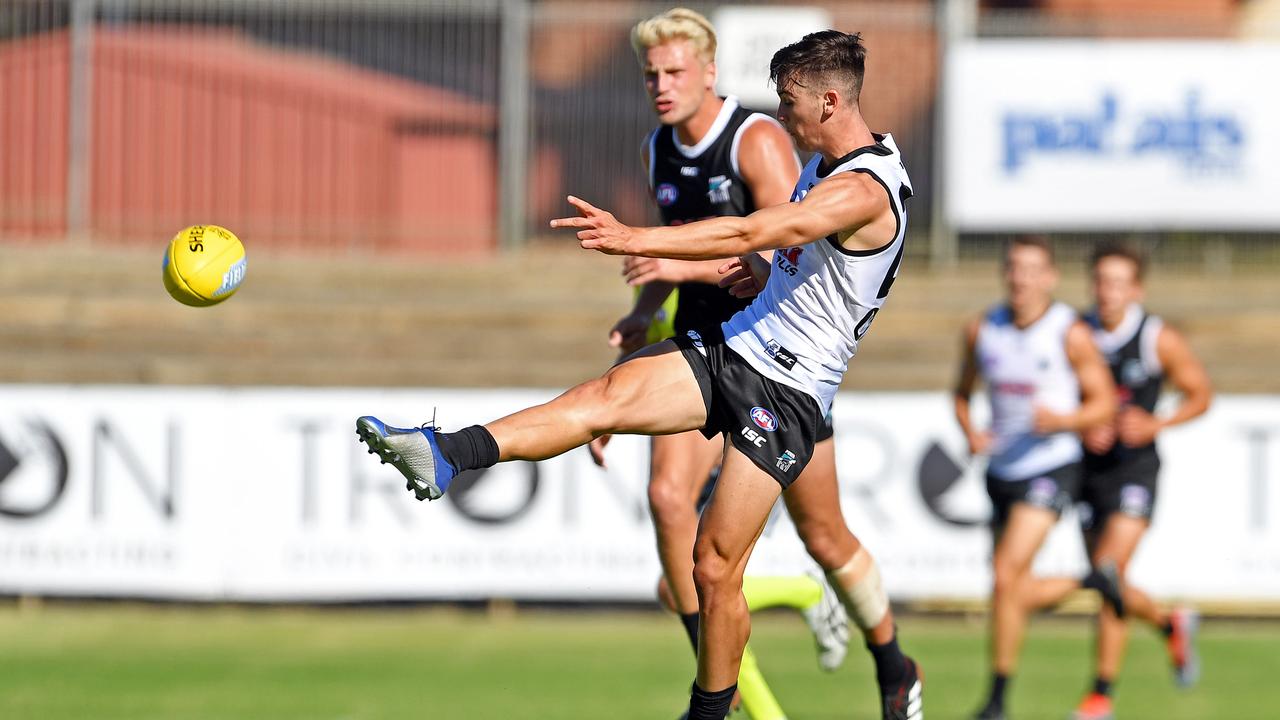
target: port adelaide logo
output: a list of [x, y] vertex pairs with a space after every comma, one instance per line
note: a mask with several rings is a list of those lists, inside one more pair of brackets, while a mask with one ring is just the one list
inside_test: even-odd
[[757, 406], [752, 408], [750, 415], [751, 418], [756, 425], [766, 431], [773, 432], [777, 429], [778, 425], [776, 417], [768, 410], [762, 407]]

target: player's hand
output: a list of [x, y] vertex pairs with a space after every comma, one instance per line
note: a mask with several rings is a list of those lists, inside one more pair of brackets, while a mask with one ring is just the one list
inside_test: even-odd
[[756, 253], [730, 260], [719, 267], [718, 272], [724, 275], [719, 282], [719, 286], [727, 289], [731, 296], [742, 298], [753, 297], [763, 290], [767, 282], [771, 266], [765, 259]]
[[1117, 422], [1118, 436], [1121, 443], [1130, 447], [1143, 447], [1153, 442], [1161, 429], [1161, 423], [1156, 417], [1137, 406], [1129, 405], [1120, 410]]
[[604, 453], [605, 448], [612, 438], [612, 435], [606, 434], [593, 439], [587, 446], [588, 450], [595, 465], [602, 468], [607, 468]]
[[1117, 437], [1116, 427], [1110, 423], [1086, 430], [1082, 435], [1082, 440], [1085, 447], [1089, 452], [1098, 455], [1107, 453], [1114, 447]]
[[648, 331], [652, 318], [642, 313], [632, 313], [622, 318], [614, 325], [609, 334], [609, 345], [620, 349], [621, 353], [628, 354], [646, 345]]
[[657, 281], [662, 282], [679, 283], [686, 280], [686, 266], [681, 261], [659, 258], [653, 258], [629, 256], [624, 259], [622, 273], [628, 285], [637, 286]]
[[1037, 407], [1034, 412], [1033, 431], [1039, 435], [1049, 435], [1071, 429], [1067, 416], [1055, 413], [1042, 407]]
[[971, 431], [967, 433], [967, 439], [969, 447], [969, 451], [971, 455], [984, 455], [989, 453], [993, 440], [992, 432], [987, 431]]
[[626, 254], [627, 243], [635, 233], [634, 229], [621, 223], [610, 213], [595, 207], [585, 201], [573, 196], [568, 196], [567, 201], [579, 210], [580, 216], [553, 219], [550, 223], [551, 228], [578, 228], [577, 236], [583, 249], [595, 250], [607, 254]]

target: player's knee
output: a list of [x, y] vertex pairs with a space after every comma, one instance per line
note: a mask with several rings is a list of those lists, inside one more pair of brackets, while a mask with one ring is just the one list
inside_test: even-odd
[[704, 606], [718, 601], [728, 594], [733, 594], [735, 584], [740, 585], [740, 578], [735, 578], [734, 564], [714, 547], [711, 542], [699, 541], [695, 548], [693, 577], [700, 601]]
[[673, 474], [656, 474], [651, 480], [648, 487], [648, 499], [651, 513], [657, 525], [662, 525], [684, 521], [695, 514], [687, 491]]
[[1009, 595], [1015, 591], [1021, 579], [1021, 569], [1015, 564], [997, 559], [993, 564], [993, 594], [998, 595]]
[[857, 552], [862, 547], [853, 535], [844, 526], [825, 523], [814, 523], [800, 529], [800, 534], [806, 550], [812, 559], [825, 570], [835, 570], [844, 566]]
[[617, 409], [618, 390], [616, 381], [611, 378], [613, 374], [609, 373], [601, 377], [582, 383], [570, 391], [574, 394], [578, 418], [587, 428], [598, 431], [607, 431], [615, 428], [620, 414]]

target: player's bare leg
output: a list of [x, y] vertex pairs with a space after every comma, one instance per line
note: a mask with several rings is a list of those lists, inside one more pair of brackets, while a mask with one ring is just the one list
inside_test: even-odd
[[993, 674], [992, 688], [986, 705], [979, 713], [980, 718], [1003, 718], [1004, 696], [1007, 680], [1016, 669], [1018, 656], [1025, 633], [1028, 611], [1021, 592], [1029, 579], [1033, 558], [1059, 517], [1051, 510], [1020, 502], [1014, 504], [1003, 527], [997, 528], [993, 556], [993, 586], [991, 606], [991, 659]]
[[673, 342], [666, 341], [642, 349], [598, 378], [575, 386], [550, 402], [523, 410], [485, 425], [499, 447], [499, 461], [548, 459], [587, 443], [600, 434], [667, 434], [695, 429], [706, 423], [706, 411], [700, 388], [692, 370]]
[[648, 494], [650, 510], [654, 523], [659, 559], [675, 611], [682, 616], [697, 615], [698, 602], [693, 579], [693, 549], [698, 523], [697, 500], [708, 476], [720, 460], [723, 444], [719, 437], [709, 441], [698, 430], [674, 435], [653, 437]]
[[918, 706], [920, 672], [914, 661], [904, 655], [897, 644], [895, 623], [875, 560], [851, 532], [841, 510], [835, 464], [834, 441], [829, 439], [816, 444], [813, 457], [801, 476], [783, 494], [784, 501], [810, 556], [824, 569], [829, 583], [836, 591], [849, 616], [862, 633], [877, 667], [877, 680], [884, 702], [893, 708], [907, 714], [914, 698]]
[[695, 691], [690, 706], [690, 717], [697, 717], [712, 705], [727, 707], [736, 684], [743, 651], [750, 633], [749, 611], [742, 593], [742, 579], [747, 561], [781, 489], [777, 482], [733, 446], [727, 444], [718, 484], [702, 516], [694, 549], [694, 577], [700, 604], [699, 648]]
[[669, 434], [700, 428], [706, 423], [706, 408], [700, 387], [688, 363], [671, 340], [641, 350], [600, 377], [577, 385], [548, 403], [529, 408], [482, 426], [473, 426], [454, 433], [441, 433], [434, 427], [398, 428], [389, 426], [372, 416], [363, 416], [356, 421], [356, 433], [383, 462], [389, 462], [402, 473], [419, 499], [434, 499], [442, 495], [458, 472], [511, 460], [540, 460], [554, 457], [606, 433]]

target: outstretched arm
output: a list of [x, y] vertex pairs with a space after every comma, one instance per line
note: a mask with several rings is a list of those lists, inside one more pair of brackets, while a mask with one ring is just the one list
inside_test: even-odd
[[891, 211], [887, 195], [873, 179], [862, 173], [842, 173], [812, 188], [801, 202], [789, 203], [761, 209], [745, 217], [721, 217], [670, 227], [636, 228], [624, 225], [611, 214], [573, 196], [567, 198], [581, 213], [581, 217], [561, 218], [550, 221], [553, 228], [576, 228], [581, 247], [605, 253], [696, 260], [739, 257], [753, 252], [798, 246], [832, 234], [849, 237], [843, 243], [852, 249], [868, 249], [882, 245], [891, 238], [857, 238], [855, 232]]

